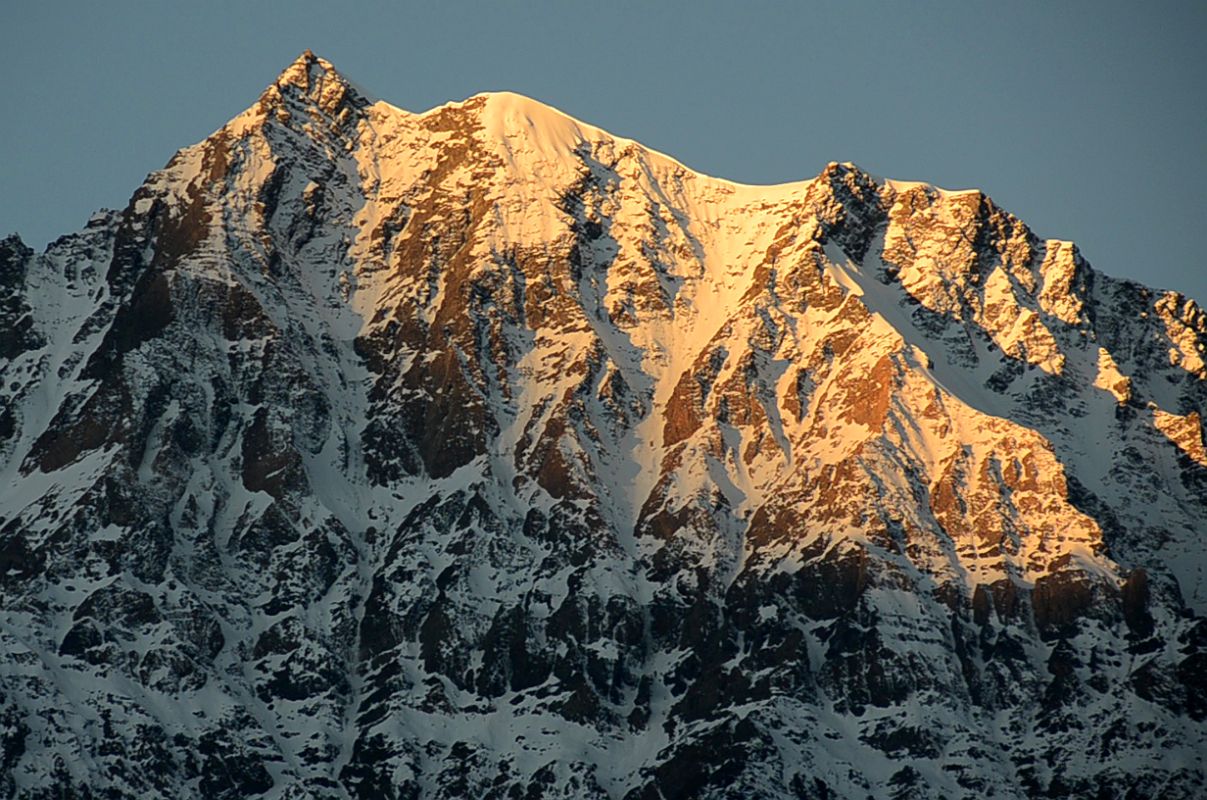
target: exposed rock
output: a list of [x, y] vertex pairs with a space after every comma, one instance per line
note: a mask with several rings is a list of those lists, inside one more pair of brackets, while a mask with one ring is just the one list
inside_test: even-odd
[[981, 193], [882, 180], [844, 163], [794, 185], [749, 188], [697, 175], [674, 161], [513, 94], [483, 95], [416, 115], [374, 100], [307, 51], [244, 113], [152, 174], [127, 204], [35, 254], [13, 236], [0, 242], [0, 762], [1, 797], [735, 798], [1202, 797], [1207, 727], [1207, 589], [1200, 532], [1207, 530], [1207, 316], [1192, 300], [1097, 274], [1070, 243], [1043, 240]]

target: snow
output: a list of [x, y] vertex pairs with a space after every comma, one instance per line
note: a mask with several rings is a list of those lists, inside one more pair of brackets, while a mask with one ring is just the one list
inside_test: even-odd
[[[1064, 739], [1036, 730], [1054, 642], [1042, 641], [1025, 618], [997, 620], [978, 634], [1023, 641], [1014, 705], [993, 711], [970, 702], [952, 622], [970, 623], [938, 599], [938, 590], [1010, 581], [1024, 593], [1054, 570], [1116, 591], [1130, 569], [1153, 571], [1154, 613], [1168, 641], [1151, 655], [1164, 669], [1180, 658], [1174, 642], [1191, 622], [1160, 595], [1172, 574], [1191, 608], [1206, 608], [1201, 499], [1183, 480], [1185, 456], [1206, 467], [1201, 410], [1185, 388], [1204, 373], [1201, 311], [1171, 294], [1147, 304], [1137, 320], [1078, 282], [1084, 268], [1070, 243], [1047, 241], [1028, 263], [986, 263], [982, 283], [968, 278], [961, 213], [972, 193], [878, 178], [884, 202], [922, 188], [932, 207], [903, 223], [890, 215], [855, 260], [816, 214], [835, 201], [823, 180], [749, 187], [695, 173], [670, 157], [504, 91], [476, 96], [415, 115], [368, 97], [352, 124], [323, 112], [346, 84], [328, 63], [305, 53], [261, 100], [215, 136], [179, 153], [126, 212], [144, 224], [157, 199], [175, 211], [198, 196], [213, 214], [195, 249], [170, 267], [185, 336], [148, 342], [124, 356], [121, 375], [136, 409], [169, 372], [173, 394], [142, 421], [147, 443], [138, 453], [117, 442], [89, 451], [61, 470], [22, 466], [35, 440], [98, 388], [80, 377], [127, 298], [110, 296], [106, 273], [118, 218], [37, 258], [25, 287], [46, 345], [2, 367], [24, 417], [0, 464], [0, 519], [21, 524], [33, 548], [57, 538], [84, 545], [85, 559], [55, 561], [56, 579], [21, 584], [24, 596], [0, 613], [0, 677], [27, 719], [46, 719], [15, 775], [21, 789], [49, 779], [34, 764], [66, 752], [73, 772], [85, 783], [107, 767], [91, 756], [101, 735], [97, 708], [115, 710], [114, 725], [148, 724], [192, 740], [217, 724], [261, 756], [285, 797], [292, 782], [340, 775], [369, 734], [397, 748], [394, 776], [420, 778], [425, 792], [458, 742], [474, 745], [528, 777], [550, 762], [561, 777], [590, 768], [608, 794], [623, 798], [644, 773], [721, 722], [744, 719], [768, 732], [774, 754], [756, 766], [777, 786], [797, 774], [886, 793], [887, 783], [908, 759], [938, 792], [965, 796], [964, 770], [1012, 797], [1016, 758], [1070, 751], [1070, 770], [1083, 775], [1101, 767], [1087, 753], [1110, 716], [1137, 726], [1117, 764], [1146, 769], [1140, 724], [1177, 732], [1162, 763], [1174, 768], [1201, 758], [1202, 728], [1123, 689], [1143, 661], [1127, 651], [1123, 625], [1088, 619], [1072, 642], [1078, 650], [1120, 658], [1103, 668], [1113, 688], [1080, 701], [1084, 726]], [[469, 383], [499, 433], [448, 477], [369, 481], [363, 433], [375, 415], [396, 412], [410, 370], [444, 363], [431, 337], [388, 351], [393, 374], [372, 373], [356, 344], [406, 315], [419, 327], [447, 325], [455, 365], [501, 341], [500, 362]], [[498, 612], [521, 608], [527, 627], [522, 648], [650, 678], [649, 723], [632, 732], [624, 721], [637, 706], [635, 684], [603, 703], [618, 724], [573, 723], [554, 708], [567, 687], [558, 679], [495, 697], [457, 688], [460, 676], [429, 670], [413, 638], [363, 660], [360, 635], [447, 601], [455, 620], [446, 647], [473, 642], [468, 669], [484, 669], [483, 641]], [[748, 644], [755, 627], [801, 635], [815, 697], [785, 691], [685, 722], [674, 685], [690, 653], [651, 632], [656, 602], [684, 613], [704, 574], [712, 578], [701, 605], [724, 609], [737, 650], [723, 667], [784, 680], [783, 662], [755, 671]], [[133, 663], [189, 643], [177, 620], [216, 619], [226, 644], [209, 664], [203, 687], [171, 694], [58, 653], [77, 608], [102, 588], [147, 594], [164, 620], [118, 630], [119, 648]], [[96, 552], [138, 547], [140, 530], [117, 519], [72, 533], [66, 513], [87, 509], [108, 474], [125, 475], [172, 527], [162, 582], [140, 577]], [[890, 667], [917, 687], [903, 700], [854, 714], [828, 637], [876, 631]], [[300, 485], [279, 498], [247, 489], [240, 471], [243, 436], [260, 409], [301, 459]], [[840, 619], [810, 619], [795, 589], [769, 592], [841, 558], [867, 556], [867, 586]], [[578, 602], [633, 604], [643, 627], [638, 645], [609, 630], [553, 644], [552, 620]], [[228, 342], [198, 287], [239, 287], [262, 310], [264, 332]], [[545, 431], [560, 429], [554, 444], [583, 495], [560, 502], [534, 479]], [[905, 759], [868, 743], [875, 732], [916, 724], [943, 744], [936, 758]], [[299, 699], [270, 696], [270, 677], [330, 665], [348, 683]], [[663, 433], [680, 382], [700, 388], [699, 427], [672, 447]], [[524, 529], [529, 512], [566, 513], [571, 541], [542, 540]], [[271, 513], [284, 517], [292, 539], [259, 550], [247, 540]], [[183, 419], [197, 421], [207, 443], [197, 454], [180, 458], [171, 436]], [[1125, 529], [1110, 532], [1073, 496], [1074, 477]], [[436, 237], [463, 238], [455, 258], [404, 263], [401, 252], [428, 255]], [[296, 625], [298, 647], [253, 655], [274, 630]], [[648, 513], [686, 511], [689, 522], [651, 537]], [[537, 280], [550, 277], [541, 326], [525, 317]], [[220, 427], [211, 410], [220, 403], [219, 378], [235, 400]], [[981, 676], [996, 666], [974, 646], [967, 657]], [[207, 169], [219, 152], [227, 165], [217, 188]], [[476, 518], [466, 510], [479, 497], [495, 518]], [[777, 513], [796, 514], [781, 532], [765, 521]], [[672, 578], [653, 578], [659, 559], [673, 565]], [[915, 249], [908, 263], [891, 263], [907, 241]], [[887, 396], [882, 420], [863, 408]], [[473, 336], [455, 338], [458, 323], [474, 321]], [[279, 189], [274, 209], [265, 206], [266, 186]]]

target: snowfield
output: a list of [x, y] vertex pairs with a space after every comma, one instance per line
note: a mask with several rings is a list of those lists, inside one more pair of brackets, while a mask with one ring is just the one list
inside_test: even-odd
[[416, 115], [371, 97], [307, 51], [243, 113], [148, 177], [123, 211], [105, 211], [37, 255], [14, 236], [0, 242], [0, 796], [27, 798], [845, 798], [1195, 798], [1207, 795], [1207, 557], [1207, 316], [1192, 300], [1094, 272], [1071, 242], [1042, 238], [983, 194], [884, 179], [835, 162], [810, 181], [749, 187], [702, 175], [667, 157], [512, 93], [483, 94]]

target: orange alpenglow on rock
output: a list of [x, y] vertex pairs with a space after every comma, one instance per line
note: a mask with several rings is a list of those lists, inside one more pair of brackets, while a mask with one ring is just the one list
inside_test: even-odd
[[883, 179], [838, 162], [802, 182], [752, 187], [714, 178], [522, 96], [493, 92], [413, 114], [368, 95], [307, 50], [246, 111], [148, 177], [123, 211], [103, 213], [37, 255], [13, 238], [0, 242], [0, 757], [0, 788], [26, 795], [650, 798], [1204, 796], [1207, 704], [1207, 449], [1207, 317], [1191, 300], [1095, 272], [1070, 242], [1044, 239], [981, 193]]

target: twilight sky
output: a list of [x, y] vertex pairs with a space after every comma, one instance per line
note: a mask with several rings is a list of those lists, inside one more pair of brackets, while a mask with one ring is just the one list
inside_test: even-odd
[[588, 122], [668, 153], [698, 171], [752, 184], [812, 178], [829, 160], [851, 161], [876, 174], [953, 188], [979, 187], [1041, 235], [1075, 240], [1097, 269], [1207, 299], [1207, 262], [1198, 243], [1207, 213], [1207, 3], [761, 2], [322, 2], [70, 2], [6, 3], [0, 14], [0, 235], [16, 230], [34, 247], [81, 226], [96, 207], [122, 207], [146, 174], [244, 109], [307, 46], [376, 96], [414, 112], [487, 90], [512, 90], [544, 101]]

